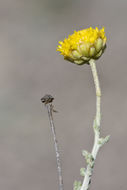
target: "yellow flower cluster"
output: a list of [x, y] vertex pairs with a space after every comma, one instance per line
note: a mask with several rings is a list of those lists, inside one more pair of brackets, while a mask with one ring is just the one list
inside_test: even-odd
[[95, 29], [91, 27], [90, 28], [81, 30], [79, 31], [73, 31], [75, 32], [71, 35], [69, 35], [67, 39], [65, 37], [64, 41], [59, 41], [60, 46], [59, 44], [57, 50], [57, 51], [61, 52], [61, 53], [64, 57], [66, 59], [77, 64], [81, 64], [88, 63], [90, 59], [98, 59], [102, 54], [106, 46], [106, 38], [105, 34], [104, 27], [100, 30], [96, 27]]

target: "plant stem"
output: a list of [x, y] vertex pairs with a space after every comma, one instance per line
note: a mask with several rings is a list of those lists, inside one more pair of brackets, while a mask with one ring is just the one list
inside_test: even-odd
[[94, 124], [93, 126], [94, 130], [95, 137], [94, 138], [94, 143], [93, 148], [91, 154], [91, 155], [93, 159], [93, 163], [92, 165], [88, 163], [85, 175], [83, 182], [83, 183], [80, 190], [88, 190], [89, 188], [89, 186], [91, 182], [91, 178], [93, 171], [93, 169], [95, 162], [96, 157], [99, 150], [101, 146], [102, 145], [98, 143], [100, 138], [100, 122], [101, 116], [100, 112], [101, 96], [101, 91], [99, 83], [98, 74], [97, 75], [96, 65], [94, 61], [94, 60], [91, 59], [89, 62], [91, 67], [93, 77], [95, 86], [96, 94], [96, 114]]
[[49, 104], [46, 104], [47, 109], [50, 123], [51, 130], [53, 135], [54, 144], [56, 156], [57, 167], [59, 182], [59, 190], [64, 190], [63, 184], [62, 169], [60, 159], [60, 155], [58, 145], [58, 141], [56, 136], [55, 127], [53, 119], [53, 107], [51, 103], [47, 103]]

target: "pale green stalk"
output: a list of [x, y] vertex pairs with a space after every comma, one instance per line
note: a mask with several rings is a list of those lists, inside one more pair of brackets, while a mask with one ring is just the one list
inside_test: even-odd
[[93, 126], [95, 136], [94, 139], [94, 143], [93, 148], [91, 153], [87, 152], [88, 151], [83, 151], [83, 157], [84, 155], [87, 163], [87, 167], [85, 171], [84, 172], [84, 179], [81, 187], [80, 190], [88, 190], [91, 182], [91, 178], [93, 171], [94, 166], [97, 154], [100, 148], [104, 144], [109, 141], [109, 136], [107, 136], [104, 138], [100, 138], [100, 125], [101, 115], [100, 111], [101, 97], [101, 91], [99, 83], [98, 75], [97, 73], [95, 61], [91, 59], [90, 61], [89, 61], [92, 72], [93, 77], [95, 86], [96, 94], [96, 114]]

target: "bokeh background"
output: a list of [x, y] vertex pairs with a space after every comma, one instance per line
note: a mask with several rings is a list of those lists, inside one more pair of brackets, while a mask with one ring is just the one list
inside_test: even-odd
[[72, 189], [74, 180], [83, 180], [79, 173], [80, 168], [86, 166], [85, 161], [81, 154], [83, 149], [91, 150], [94, 136], [93, 134], [92, 125], [95, 113], [95, 91], [90, 68], [88, 65], [78, 66], [63, 60], [63, 57], [56, 51], [56, 47], [59, 40], [62, 40], [75, 30], [83, 29], [91, 26], [100, 28], [105, 25], [107, 38], [107, 49], [104, 54], [97, 62], [97, 66], [102, 89], [102, 136], [110, 134], [111, 136], [110, 142], [102, 148], [97, 158], [91, 185], [91, 190], [105, 190], [109, 189], [114, 190], [125, 190], [127, 185], [126, 171], [127, 151], [127, 84], [127, 45], [126, 41], [127, 31], [127, 0], [30, 0], [0, 0], [0, 103], [0, 189], [5, 190], [54, 190], [58, 189], [56, 163], [53, 142], [47, 112], [44, 106], [40, 101], [41, 97], [48, 93], [55, 97], [54, 104], [59, 113], [54, 114], [57, 135], [60, 145], [65, 189]]

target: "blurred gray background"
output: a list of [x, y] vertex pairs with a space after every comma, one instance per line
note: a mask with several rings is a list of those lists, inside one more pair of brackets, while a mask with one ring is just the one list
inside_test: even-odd
[[100, 28], [105, 25], [107, 38], [107, 49], [104, 54], [97, 62], [97, 66], [102, 89], [102, 136], [110, 134], [111, 136], [110, 142], [102, 148], [97, 158], [91, 185], [91, 190], [125, 190], [127, 185], [126, 169], [127, 151], [126, 145], [127, 141], [127, 59], [127, 45], [126, 41], [127, 31], [127, 0], [30, 0], [0, 0], [0, 103], [0, 190], [54, 190], [58, 189], [56, 163], [53, 142], [46, 109], [39, 99], [47, 93], [51, 94], [55, 98], [54, 102], [55, 108], [60, 112], [54, 115], [55, 124], [61, 152], [65, 190], [72, 189], [74, 180], [83, 180], [79, 173], [80, 168], [86, 166], [85, 161], [81, 154], [83, 149], [91, 150], [93, 142], [93, 134], [92, 125], [95, 113], [95, 92], [90, 68], [88, 65], [80, 66], [75, 65], [64, 60], [62, 56], [55, 50], [59, 40], [62, 40], [75, 30], [83, 29], [91, 26]]

